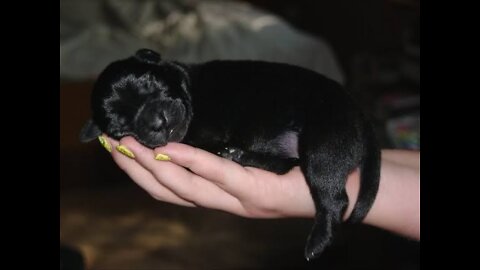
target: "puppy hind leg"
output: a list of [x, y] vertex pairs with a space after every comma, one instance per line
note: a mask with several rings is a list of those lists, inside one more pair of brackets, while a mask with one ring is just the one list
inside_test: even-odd
[[[325, 170], [307, 168], [305, 173], [314, 201], [316, 212], [314, 224], [308, 237], [305, 249], [305, 259], [310, 260], [316, 258], [323, 252], [326, 247], [330, 245], [334, 237], [336, 228], [342, 221], [342, 216], [345, 211], [348, 204], [348, 198], [346, 192], [341, 186], [344, 186], [342, 179], [346, 178], [346, 175], [342, 175], [330, 174]], [[329, 166], [323, 162], [323, 166]]]
[[317, 258], [332, 241], [336, 230], [337, 226], [342, 223], [342, 218], [348, 204], [348, 197], [346, 193], [345, 186], [346, 180], [348, 175], [355, 166], [356, 155], [351, 155], [352, 151], [349, 147], [349, 141], [343, 139], [337, 134], [310, 132], [308, 136], [301, 138], [300, 147], [300, 165], [308, 184], [316, 209], [315, 221], [312, 229], [309, 235], [305, 249], [305, 256], [307, 260]]

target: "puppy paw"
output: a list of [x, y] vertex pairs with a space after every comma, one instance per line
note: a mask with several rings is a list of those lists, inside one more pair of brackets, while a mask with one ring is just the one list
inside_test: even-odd
[[234, 147], [225, 147], [216, 153], [218, 154], [218, 155], [224, 158], [237, 162], [239, 162], [244, 153], [244, 151], [238, 148]]

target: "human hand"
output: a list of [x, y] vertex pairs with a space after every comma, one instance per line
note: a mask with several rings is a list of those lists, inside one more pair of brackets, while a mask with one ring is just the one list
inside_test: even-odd
[[[134, 159], [130, 158], [115, 150], [120, 143], [110, 138], [106, 138], [112, 146], [112, 156], [117, 165], [128, 174], [130, 178], [157, 200], [180, 205], [194, 207], [203, 207], [221, 210], [245, 217], [260, 218], [299, 217], [313, 217], [315, 213], [314, 204], [304, 177], [298, 166], [283, 176], [259, 169], [250, 167], [244, 167], [232, 161], [217, 156], [201, 149], [178, 143], [170, 143], [166, 146], [152, 150], [143, 146], [130, 137], [125, 137], [119, 142], [134, 154]], [[170, 159], [169, 161], [161, 161], [153, 159], [159, 153], [167, 155]]]
[[[161, 201], [189, 207], [203, 207], [225, 211], [244, 217], [257, 218], [301, 217], [315, 217], [315, 207], [304, 177], [299, 167], [294, 167], [288, 174], [279, 175], [260, 169], [242, 166], [234, 162], [217, 156], [201, 149], [178, 143], [174, 143], [152, 150], [143, 146], [130, 137], [124, 138], [119, 142], [135, 155], [134, 159], [127, 157], [114, 149], [119, 145], [118, 141], [105, 137], [112, 147], [112, 156], [117, 165], [154, 198]], [[412, 153], [398, 150], [383, 150], [381, 183], [375, 203], [363, 222], [375, 226], [415, 239], [420, 239], [419, 228], [419, 152]], [[357, 168], [347, 177], [346, 190], [350, 202], [343, 218], [345, 221], [352, 211], [359, 187], [359, 171]], [[170, 161], [161, 161], [153, 159], [159, 153], [167, 155]]]

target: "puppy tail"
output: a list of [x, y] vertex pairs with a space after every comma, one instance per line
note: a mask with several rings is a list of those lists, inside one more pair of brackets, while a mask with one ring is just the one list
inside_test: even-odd
[[365, 132], [366, 140], [364, 152], [365, 154], [360, 165], [360, 187], [356, 204], [351, 214], [346, 222], [351, 223], [358, 223], [362, 221], [368, 213], [373, 204], [377, 194], [379, 185], [380, 177], [381, 156], [381, 152], [376, 139], [373, 128], [369, 123]]

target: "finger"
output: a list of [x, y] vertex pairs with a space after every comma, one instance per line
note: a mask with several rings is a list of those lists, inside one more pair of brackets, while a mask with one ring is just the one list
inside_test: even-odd
[[119, 144], [119, 142], [108, 137], [104, 135], [111, 147], [112, 151], [112, 156], [117, 165], [124, 171], [125, 171], [130, 178], [143, 189], [149, 193], [153, 197], [158, 200], [183, 206], [187, 206], [191, 207], [196, 206], [192, 203], [184, 200], [179, 197], [174, 193], [159, 183], [149, 171], [144, 168], [133, 159], [127, 157], [116, 150], [116, 148]]
[[159, 182], [178, 196], [199, 206], [237, 213], [242, 209], [240, 203], [237, 199], [220, 188], [216, 185], [178, 165], [172, 162], [155, 160], [152, 150], [143, 146], [130, 137], [121, 140], [121, 144], [127, 146], [135, 155], [135, 160], [153, 175]]
[[252, 182], [250, 173], [237, 163], [215, 155], [199, 148], [196, 148], [185, 144], [175, 143], [169, 143], [167, 146], [155, 149], [155, 154], [165, 154], [170, 157], [172, 162], [190, 169], [196, 174], [214, 183], [222, 189], [236, 197], [241, 198], [245, 197], [251, 192]]

